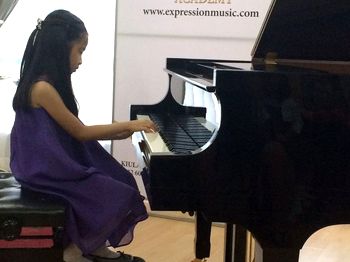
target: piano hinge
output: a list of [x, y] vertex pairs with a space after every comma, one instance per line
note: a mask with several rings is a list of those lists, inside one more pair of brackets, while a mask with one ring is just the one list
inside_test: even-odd
[[278, 56], [276, 52], [268, 52], [266, 55], [264, 60], [265, 64], [270, 65], [276, 65], [277, 63], [277, 56]]

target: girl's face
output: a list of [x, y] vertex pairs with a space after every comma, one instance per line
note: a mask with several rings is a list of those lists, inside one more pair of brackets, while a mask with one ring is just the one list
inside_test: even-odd
[[78, 69], [80, 64], [82, 64], [82, 55], [86, 48], [88, 43], [88, 34], [86, 33], [84, 33], [80, 39], [73, 42], [72, 42], [70, 54], [70, 72], [72, 73], [76, 71]]

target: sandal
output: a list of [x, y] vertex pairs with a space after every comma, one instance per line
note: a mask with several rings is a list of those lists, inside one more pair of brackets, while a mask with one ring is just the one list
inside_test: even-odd
[[120, 256], [113, 258], [103, 257], [95, 255], [87, 255], [87, 258], [92, 259], [93, 262], [113, 262], [111, 261], [120, 262], [145, 262], [145, 260], [140, 257], [130, 255], [123, 252], [118, 251], [119, 254], [120, 252]]

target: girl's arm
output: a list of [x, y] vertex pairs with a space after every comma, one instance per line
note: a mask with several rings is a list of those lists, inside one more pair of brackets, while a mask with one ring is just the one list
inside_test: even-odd
[[85, 140], [106, 140], [123, 139], [130, 136], [134, 132], [138, 131], [153, 132], [157, 129], [155, 125], [152, 121], [144, 120], [137, 120], [121, 122], [115, 122], [111, 124], [86, 126], [73, 114], [68, 110], [60, 96], [54, 87], [46, 81], [39, 81], [32, 86], [31, 95], [31, 105], [34, 107], [43, 107], [53, 119], [64, 129], [71, 135], [77, 139], [82, 141]]

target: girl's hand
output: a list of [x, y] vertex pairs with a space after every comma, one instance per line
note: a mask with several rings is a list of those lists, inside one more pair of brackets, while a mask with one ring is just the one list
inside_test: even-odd
[[150, 121], [152, 120], [143, 119], [139, 119], [141, 120], [136, 120], [132, 121], [134, 126], [133, 127], [134, 132], [139, 131], [143, 131], [147, 133], [153, 133], [158, 132], [158, 129], [154, 122]]

